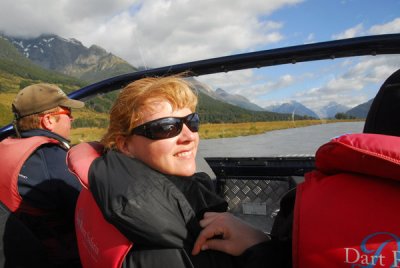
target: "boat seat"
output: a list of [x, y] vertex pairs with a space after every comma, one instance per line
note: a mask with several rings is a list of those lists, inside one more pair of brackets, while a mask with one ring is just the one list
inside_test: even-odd
[[369, 133], [382, 134], [396, 136], [400, 136], [400, 68], [390, 76], [384, 83], [381, 87], [373, 101], [367, 116], [365, 123], [363, 133]]

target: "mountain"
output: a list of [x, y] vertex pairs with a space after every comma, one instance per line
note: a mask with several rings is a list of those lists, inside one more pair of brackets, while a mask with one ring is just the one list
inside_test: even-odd
[[137, 69], [122, 59], [108, 52], [99, 46], [93, 45], [87, 49], [81, 42], [75, 39], [66, 39], [52, 34], [47, 35], [42, 35], [36, 38], [21, 38], [6, 36], [2, 36], [16, 47], [19, 52], [36, 64], [46, 69], [54, 71], [93, 83], [108, 78], [118, 75], [137, 71]]
[[243, 96], [237, 94], [233, 95], [228, 93], [222, 89], [221, 88], [217, 88], [215, 92], [217, 96], [217, 98], [224, 101], [225, 102], [238, 106], [242, 108], [254, 111], [263, 111], [265, 110], [261, 107], [251, 102], [246, 98]]
[[357, 118], [366, 118], [368, 114], [370, 108], [374, 99], [370, 99], [368, 102], [361, 104], [345, 112], [345, 114], [356, 117]]
[[[32, 62], [46, 69], [74, 77], [89, 83], [100, 81], [118, 75], [134, 72], [140, 70], [132, 66], [124, 60], [108, 52], [97, 45], [93, 45], [88, 48], [84, 46], [81, 42], [75, 39], [66, 39], [53, 34], [48, 34], [33, 38], [23, 38], [7, 36], [3, 35], [19, 52]], [[215, 91], [195, 79], [191, 79], [191, 81], [199, 91], [215, 99], [252, 111], [264, 111], [263, 108], [251, 102], [243, 96], [230, 94], [224, 90], [219, 88]], [[115, 98], [113, 95], [109, 100], [106, 95], [99, 104], [92, 101], [87, 103], [100, 112], [104, 111]], [[300, 112], [300, 115], [306, 115], [316, 117], [316, 115], [309, 112]], [[281, 112], [286, 114], [286, 111]]]
[[218, 88], [218, 89], [214, 91], [210, 86], [206, 85], [195, 79], [190, 77], [186, 79], [200, 92], [216, 100], [231, 104], [232, 105], [248, 110], [253, 111], [265, 111], [263, 108], [251, 102], [246, 98], [240, 95], [234, 95], [230, 94], [222, 89]]
[[0, 36], [0, 126], [8, 124], [12, 121], [13, 117], [10, 105], [17, 91], [22, 88], [30, 84], [37, 83], [43, 81], [58, 84], [66, 92], [71, 92], [88, 84], [78, 79], [61, 74], [53, 71], [47, 70], [35, 64], [24, 56], [7, 40]]
[[[35, 63], [47, 69], [52, 70], [90, 82], [94, 82], [118, 75], [138, 71], [140, 67], [138, 68], [132, 66], [122, 59], [113, 55], [97, 45], [93, 45], [88, 49], [79, 41], [75, 39], [67, 39], [54, 35], [42, 35], [36, 38], [27, 39], [12, 37], [6, 37], [22, 54]], [[263, 111], [263, 109], [242, 96], [238, 95], [232, 95], [221, 89], [215, 91], [194, 79], [190, 79], [197, 89], [215, 99], [220, 100], [245, 109], [256, 111]]]
[[335, 115], [338, 113], [343, 113], [349, 110], [351, 108], [344, 105], [339, 104], [335, 102], [331, 102], [327, 105], [325, 106], [320, 109], [319, 112], [321, 118], [335, 118]]
[[[54, 71], [48, 70], [34, 63], [20, 52], [15, 46], [10, 43], [8, 39], [0, 37], [0, 125], [8, 124], [12, 119], [12, 115], [9, 106], [14, 95], [19, 89], [33, 83], [44, 82], [56, 83], [67, 92], [68, 92], [88, 84], [76, 78], [70, 77]], [[216, 95], [215, 91], [192, 78], [187, 78], [192, 80], [199, 92], [199, 104], [198, 109], [204, 123], [210, 122], [214, 123], [219, 122], [245, 122], [287, 120], [291, 119], [291, 115], [280, 114], [263, 111], [251, 111], [213, 98], [208, 95]], [[107, 124], [107, 113], [118, 92], [114, 91], [107, 94], [100, 94], [94, 98], [87, 100], [87, 104], [81, 114], [74, 121], [74, 127], [105, 127]], [[54, 59], [50, 60], [43, 59], [42, 62], [61, 62], [64, 58], [62, 54], [59, 61]], [[57, 54], [53, 54], [54, 58], [57, 58]], [[299, 120], [304, 118], [296, 116]], [[93, 113], [94, 110], [99, 113]]]
[[[130, 65], [122, 59], [113, 55], [97, 45], [93, 45], [89, 48], [85, 47], [81, 42], [75, 39], [67, 39], [54, 35], [42, 35], [36, 38], [22, 38], [3, 36], [10, 42], [28, 59], [40, 66], [49, 70], [52, 70], [90, 82], [90, 83], [99, 81], [122, 74], [138, 71], [139, 69]], [[237, 95], [231, 95], [222, 90], [216, 92], [192, 78], [192, 83], [202, 92], [214, 98], [249, 110], [262, 111], [262, 108], [252, 103], [244, 97]], [[88, 104], [93, 106], [99, 111], [104, 111], [104, 103], [108, 107], [109, 102], [113, 102], [115, 95], [109, 101], [103, 97], [102, 104], [91, 102]]]
[[[278, 121], [276, 120], [285, 121], [293, 119], [291, 114], [285, 114], [266, 111], [253, 111], [246, 109], [215, 99], [207, 94], [205, 94], [201, 91], [199, 91], [199, 104], [198, 111], [200, 115], [202, 122], [209, 123], [233, 123], [250, 122], [273, 121]], [[301, 120], [306, 118], [298, 115], [294, 115], [295, 120]]]
[[0, 35], [0, 68], [1, 78], [0, 91], [4, 92], [11, 91], [16, 91], [25, 85], [40, 81], [46, 81], [50, 83], [65, 85], [68, 93], [72, 90], [86, 85], [86, 83], [78, 79], [53, 71], [47, 70], [35, 64], [24, 56], [6, 39]]
[[[23, 38], [0, 35], [0, 71], [18, 76], [14, 81], [4, 81], [4, 75], [0, 85], [0, 91], [13, 87], [14, 90], [19, 87], [39, 81], [62, 84], [66, 87], [68, 92], [72, 89], [122, 74], [134, 72], [139, 69], [95, 44], [87, 48], [79, 41], [75, 39], [66, 39], [53, 34], [42, 35], [35, 38]], [[281, 113], [295, 114], [318, 118], [317, 113], [324, 117], [333, 118], [336, 113], [348, 111], [347, 113], [360, 118], [365, 118], [371, 104], [350, 109], [337, 103], [331, 103], [320, 111], [316, 112], [297, 102], [292, 102], [273, 107], [266, 107], [266, 110]], [[264, 109], [253, 103], [243, 96], [230, 94], [222, 89], [214, 90], [192, 78], [192, 82], [199, 91], [215, 99], [252, 111], [263, 111]], [[111, 96], [101, 96], [101, 101], [95, 100], [88, 103], [100, 111], [104, 111], [115, 98], [115, 93]]]
[[218, 98], [217, 96], [211, 87], [206, 84], [203, 83], [199, 81], [192, 77], [188, 77], [185, 79], [189, 81], [188, 82], [200, 92], [205, 94], [211, 97], [212, 98], [216, 99]]
[[298, 102], [294, 101], [289, 102], [291, 103], [284, 103], [280, 105], [276, 105], [265, 107], [264, 108], [265, 110], [278, 113], [295, 114], [302, 116], [306, 116], [315, 118], [319, 118], [319, 116], [313, 111], [302, 104]]
[[[121, 58], [117, 57], [98, 46], [94, 45], [88, 48], [76, 39], [66, 39], [52, 34], [50, 35], [42, 35], [36, 38], [22, 38], [0, 35], [3, 47], [0, 47], [0, 67], [14, 75], [18, 76], [18, 88], [14, 86], [13, 92], [27, 85], [41, 81], [57, 83], [68, 92], [72, 89], [121, 74], [138, 71], [138, 69], [130, 65]], [[288, 113], [282, 110], [278, 113], [266, 111], [242, 96], [230, 94], [222, 89], [215, 90], [193, 78], [188, 78], [199, 92], [199, 112], [202, 116], [203, 122], [244, 122], [286, 120], [292, 119], [292, 110]], [[100, 94], [96, 97], [87, 101], [87, 107], [101, 113], [107, 113], [119, 91], [115, 91], [107, 94]], [[87, 126], [91, 118], [78, 118], [74, 122], [80, 126]], [[1, 91], [4, 79], [0, 71], [0, 91]], [[295, 114], [296, 119], [305, 119], [301, 115], [307, 114], [299, 112], [300, 116]], [[304, 109], [297, 108], [297, 112]]]

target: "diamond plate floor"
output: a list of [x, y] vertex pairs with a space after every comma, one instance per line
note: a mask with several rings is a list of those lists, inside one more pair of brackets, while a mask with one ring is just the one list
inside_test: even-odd
[[228, 210], [238, 217], [248, 222], [254, 226], [266, 232], [270, 232], [277, 212], [279, 209], [279, 203], [282, 196], [293, 186], [290, 182], [290, 178], [284, 178], [280, 177], [278, 181], [276, 178], [266, 179], [242, 179], [238, 178], [232, 179], [220, 180], [220, 185], [221, 193], [228, 203]]

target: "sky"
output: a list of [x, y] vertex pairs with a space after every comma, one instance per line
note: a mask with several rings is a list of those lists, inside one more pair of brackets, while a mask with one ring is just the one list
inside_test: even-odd
[[[36, 37], [41, 34], [52, 33], [68, 39], [75, 38], [87, 47], [95, 44], [120, 57], [137, 67], [153, 68], [216, 57], [269, 49], [376, 34], [400, 33], [400, 0], [220, 0], [20, 0], [0, 0], [0, 31], [8, 35], [20, 37]], [[363, 57], [331, 60], [246, 70], [198, 77], [200, 81], [206, 84], [213, 90], [221, 88], [230, 93], [242, 95], [262, 107], [287, 101], [296, 100], [313, 109], [317, 109], [333, 101], [349, 107], [353, 107], [374, 97], [380, 86], [388, 76], [400, 67], [400, 56], [391, 56]]]

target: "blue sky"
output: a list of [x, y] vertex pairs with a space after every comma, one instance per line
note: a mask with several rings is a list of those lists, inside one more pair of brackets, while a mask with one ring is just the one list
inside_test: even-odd
[[[134, 66], [157, 67], [197, 60], [259, 50], [375, 34], [400, 33], [400, 0], [247, 0], [97, 0], [68, 0], [63, 1], [43, 0], [1, 0], [0, 5], [0, 30], [10, 35], [32, 37], [45, 33], [53, 33], [66, 38], [74, 38], [80, 40], [87, 47], [96, 44], [127, 61]], [[220, 74], [198, 78], [213, 90], [219, 87], [233, 94], [241, 94], [262, 107], [273, 104], [294, 100], [300, 101], [315, 110], [333, 100], [351, 107], [368, 100], [374, 96], [381, 83], [394, 71], [400, 68], [400, 56], [383, 56], [385, 57], [346, 59], [306, 63]]]
[[321, 41], [333, 39], [333, 37], [359, 25], [365, 30], [377, 24], [384, 24], [394, 20], [400, 16], [400, 1], [385, 0], [381, 1], [377, 0], [357, 0], [333, 1], [326, 0], [324, 1], [313, 0], [309, 1], [305, 1], [298, 5], [278, 10], [272, 14], [268, 19], [284, 21], [285, 26], [282, 32], [290, 41], [281, 45], [288, 45], [293, 44], [293, 40], [297, 43], [313, 41]]

